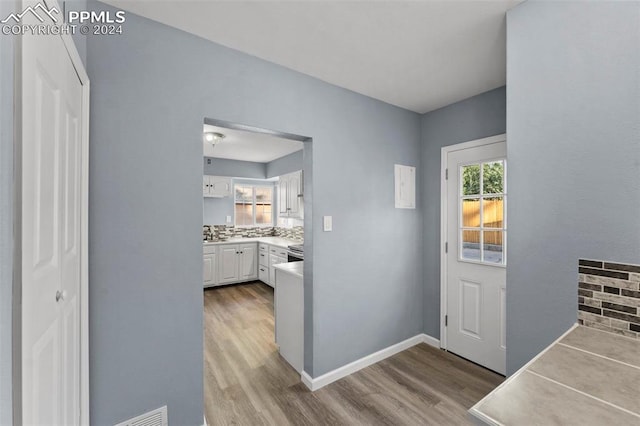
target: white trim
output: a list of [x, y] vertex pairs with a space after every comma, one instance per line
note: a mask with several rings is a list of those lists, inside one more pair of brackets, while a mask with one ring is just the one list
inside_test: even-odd
[[440, 341], [440, 340], [436, 338], [426, 334], [421, 334], [422, 342], [428, 345], [439, 349], [441, 348]]
[[[496, 388], [491, 392], [479, 401], [467, 411], [473, 416], [479, 418], [487, 418], [487, 415], [482, 413], [479, 409], [479, 406], [489, 399], [493, 397], [494, 394], [514, 380], [526, 370], [556, 344], [558, 343], [576, 328], [579, 326], [575, 322], [571, 327], [543, 350], [539, 353]], [[492, 421], [496, 422], [498, 421], [494, 420]]]
[[447, 220], [448, 216], [447, 203], [448, 199], [447, 188], [446, 170], [448, 166], [448, 155], [456, 151], [483, 146], [506, 141], [506, 133], [502, 134], [443, 147], [441, 149], [441, 205], [440, 212], [441, 230], [440, 241], [441, 245], [440, 254], [440, 292], [441, 296], [440, 309], [440, 345], [442, 349], [447, 349], [447, 331], [445, 325], [445, 316], [447, 313], [447, 260], [445, 250], [445, 244], [447, 241]]
[[360, 370], [383, 360], [412, 347], [419, 344], [423, 343], [440, 349], [440, 344], [439, 340], [431, 336], [424, 334], [417, 335], [354, 361], [348, 364], [328, 372], [314, 379], [304, 370], [301, 375], [301, 380], [311, 391], [315, 391], [327, 385], [352, 374]]
[[203, 426], [208, 426], [208, 421], [207, 423], [206, 415], [203, 415]]

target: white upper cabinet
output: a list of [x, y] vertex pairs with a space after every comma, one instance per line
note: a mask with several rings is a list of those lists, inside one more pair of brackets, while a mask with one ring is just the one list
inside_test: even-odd
[[229, 177], [213, 176], [203, 175], [203, 197], [215, 197], [219, 198], [228, 197], [232, 196], [232, 179]]
[[288, 181], [286, 176], [279, 177], [278, 190], [278, 216], [283, 217], [288, 217]]
[[303, 217], [303, 175], [301, 170], [293, 173], [285, 175], [279, 177], [278, 194], [278, 205], [279, 217], [297, 218], [302, 219]]
[[302, 172], [300, 171], [289, 175], [289, 188], [288, 195], [289, 213], [289, 217], [297, 217], [302, 218], [302, 204], [303, 206], [302, 197], [303, 192], [302, 183]]

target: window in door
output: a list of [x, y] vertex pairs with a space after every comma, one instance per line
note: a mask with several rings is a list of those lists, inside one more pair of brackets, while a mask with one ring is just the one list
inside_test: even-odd
[[463, 165], [459, 168], [460, 178], [459, 201], [460, 211], [459, 218], [460, 244], [458, 252], [460, 260], [495, 265], [506, 265], [506, 161], [502, 159], [487, 162]]
[[234, 187], [235, 207], [234, 205], [235, 219], [235, 225], [240, 227], [245, 226], [273, 226], [273, 186], [258, 186], [252, 185], [236, 184]]

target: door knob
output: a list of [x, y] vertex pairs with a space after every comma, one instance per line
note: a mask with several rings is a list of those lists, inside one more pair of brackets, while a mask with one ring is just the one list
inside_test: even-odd
[[55, 295], [56, 302], [58, 302], [62, 300], [64, 300], [65, 292], [63, 291], [58, 290], [57, 292], [56, 290], [56, 297]]

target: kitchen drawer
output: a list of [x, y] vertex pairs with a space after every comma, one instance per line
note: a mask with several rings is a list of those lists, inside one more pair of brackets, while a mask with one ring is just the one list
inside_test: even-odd
[[203, 254], [215, 254], [216, 252], [216, 246], [214, 245], [204, 245], [203, 248]]
[[269, 266], [269, 256], [267, 252], [263, 252], [261, 250], [258, 254], [258, 257], [259, 265], [267, 267]]
[[267, 244], [263, 243], [259, 243], [259, 251], [262, 252], [268, 252], [269, 250], [269, 246]]
[[263, 282], [267, 284], [271, 284], [269, 282], [269, 267], [267, 266], [260, 265], [258, 269], [258, 279]]
[[272, 246], [270, 249], [270, 253], [273, 255], [274, 255], [287, 258], [287, 253], [286, 249]]

